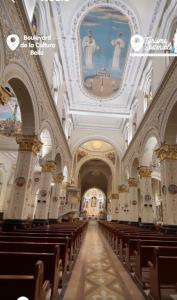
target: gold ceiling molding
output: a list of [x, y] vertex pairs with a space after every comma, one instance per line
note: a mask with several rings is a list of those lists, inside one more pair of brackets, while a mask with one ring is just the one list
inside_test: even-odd
[[172, 145], [165, 143], [161, 145], [160, 148], [158, 148], [155, 152], [160, 160], [160, 161], [167, 160], [177, 160], [177, 144], [172, 144]]
[[53, 179], [55, 183], [62, 183], [62, 182], [64, 179], [64, 177], [62, 173], [57, 174], [53, 175]]
[[110, 152], [106, 154], [106, 157], [110, 160], [111, 160], [114, 165], [115, 163], [116, 157], [114, 152]]
[[52, 172], [56, 170], [56, 165], [55, 161], [49, 160], [45, 162], [42, 166], [42, 172]]
[[138, 179], [132, 177], [128, 179], [129, 188], [130, 187], [137, 187], [138, 185]]
[[36, 135], [17, 135], [16, 137], [16, 141], [18, 145], [19, 143], [19, 151], [29, 152], [33, 152], [36, 156], [38, 152], [40, 152], [43, 143], [40, 141]]
[[89, 154], [85, 151], [81, 150], [79, 150], [77, 154], [77, 160], [78, 162], [83, 158]]
[[129, 187], [127, 185], [123, 184], [119, 186], [119, 191], [120, 193], [129, 192]]
[[152, 171], [150, 168], [151, 167], [145, 166], [141, 166], [139, 167], [138, 168], [138, 169], [140, 177], [151, 177]]
[[104, 141], [100, 140], [90, 140], [92, 141], [88, 141], [83, 144], [82, 143], [81, 149], [83, 149], [90, 152], [90, 151], [97, 152], [105, 152], [112, 151], [113, 149], [112, 145]]
[[12, 93], [5, 88], [1, 85], [0, 86], [0, 104], [3, 105], [7, 104], [11, 99], [11, 98], [13, 95], [13, 93]]

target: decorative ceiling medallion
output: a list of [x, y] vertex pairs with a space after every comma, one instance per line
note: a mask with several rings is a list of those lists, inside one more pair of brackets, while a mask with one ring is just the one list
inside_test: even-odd
[[117, 93], [121, 86], [124, 73], [131, 34], [131, 31], [128, 18], [119, 11], [107, 6], [97, 7], [91, 10], [83, 19], [80, 26], [80, 56], [82, 80], [82, 84], [89, 95], [105, 99], [111, 97], [116, 93]]
[[173, 184], [170, 184], [168, 188], [169, 193], [172, 194], [177, 194], [177, 185]]
[[45, 190], [41, 190], [40, 193], [41, 196], [44, 197], [47, 195], [47, 191]]
[[26, 181], [24, 177], [17, 177], [15, 180], [16, 186], [21, 187], [23, 187], [25, 185]]

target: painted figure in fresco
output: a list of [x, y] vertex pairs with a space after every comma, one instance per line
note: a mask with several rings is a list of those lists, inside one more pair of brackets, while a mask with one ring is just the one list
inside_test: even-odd
[[113, 54], [112, 68], [117, 69], [121, 68], [120, 67], [120, 61], [121, 49], [125, 47], [125, 43], [123, 39], [122, 38], [122, 33], [119, 33], [118, 37], [117, 38], [117, 39], [112, 40], [111, 43], [114, 47], [115, 45], [114, 56]]
[[95, 51], [100, 49], [99, 46], [96, 45], [96, 42], [91, 31], [88, 31], [87, 36], [84, 37], [82, 42], [83, 52], [84, 52], [85, 66], [88, 68], [93, 68], [93, 56], [95, 52]]

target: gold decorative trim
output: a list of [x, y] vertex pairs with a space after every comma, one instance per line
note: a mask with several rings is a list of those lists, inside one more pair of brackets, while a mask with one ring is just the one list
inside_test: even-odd
[[58, 174], [57, 174], [53, 176], [54, 182], [57, 183], [62, 183], [62, 182], [64, 179], [64, 177], [62, 173]]
[[3, 105], [7, 104], [10, 100], [10, 99], [13, 95], [13, 93], [12, 93], [5, 88], [1, 85], [0, 86], [0, 104]]
[[177, 160], [177, 144], [174, 144], [170, 145], [165, 143], [163, 144], [156, 150], [155, 151], [155, 152], [160, 160], [160, 161], [167, 160]]
[[119, 192], [124, 193], [125, 192], [129, 192], [129, 189], [127, 185], [122, 184], [122, 185], [119, 186]]
[[18, 145], [19, 143], [19, 151], [32, 152], [33, 152], [36, 156], [39, 151], [40, 153], [41, 148], [43, 143], [40, 141], [36, 135], [17, 135], [16, 137], [16, 141]]
[[51, 161], [46, 161], [42, 166], [42, 172], [52, 172], [56, 170], [56, 165], [55, 161], [49, 160]]
[[151, 167], [145, 166], [141, 166], [139, 167], [138, 168], [138, 169], [140, 177], [151, 177], [152, 171], [150, 168]]
[[128, 179], [129, 188], [130, 187], [137, 187], [138, 185], [138, 179], [132, 177]]

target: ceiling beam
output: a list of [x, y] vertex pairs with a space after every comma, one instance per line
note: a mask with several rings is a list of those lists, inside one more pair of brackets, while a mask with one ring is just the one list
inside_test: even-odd
[[70, 108], [69, 111], [70, 114], [84, 116], [95, 116], [100, 117], [117, 118], [130, 118], [130, 113], [123, 113], [107, 112], [91, 111], [75, 109]]

